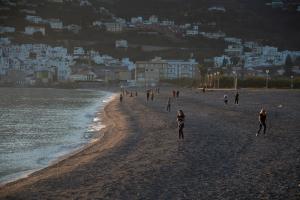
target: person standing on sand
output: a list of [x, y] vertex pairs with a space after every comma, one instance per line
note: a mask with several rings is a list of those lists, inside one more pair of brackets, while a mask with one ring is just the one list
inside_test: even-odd
[[146, 91], [146, 95], [147, 103], [149, 101], [149, 97], [150, 95], [149, 90]]
[[154, 93], [152, 89], [151, 94], [151, 101], [155, 100], [154, 99]]
[[224, 102], [227, 106], [228, 102], [228, 97], [225, 93], [224, 98]]
[[176, 95], [177, 98], [179, 98], [179, 90], [177, 90]]
[[123, 97], [122, 92], [120, 95], [120, 101], [122, 104]]
[[169, 112], [170, 112], [171, 104], [171, 98], [169, 97], [168, 99], [167, 106], [166, 110]]
[[185, 116], [182, 110], [178, 110], [177, 115], [177, 121], [178, 127], [179, 139], [184, 139], [183, 129], [184, 127]]
[[259, 129], [256, 135], [257, 136], [259, 135], [262, 128], [263, 126], [264, 128], [263, 132], [265, 136], [266, 131], [266, 116], [267, 118], [266, 112], [264, 108], [262, 108], [259, 114], [259, 124], [260, 122], [259, 127]]
[[238, 106], [239, 102], [239, 95], [238, 90], [235, 96], [235, 104], [237, 104]]

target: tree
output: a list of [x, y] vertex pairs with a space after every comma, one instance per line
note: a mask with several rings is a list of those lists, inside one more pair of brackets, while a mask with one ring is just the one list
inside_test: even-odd
[[292, 71], [293, 63], [292, 59], [290, 55], [287, 55], [285, 63], [285, 75], [288, 76], [292, 75]]
[[290, 55], [287, 55], [285, 62], [285, 65], [289, 67], [293, 66], [293, 63]]

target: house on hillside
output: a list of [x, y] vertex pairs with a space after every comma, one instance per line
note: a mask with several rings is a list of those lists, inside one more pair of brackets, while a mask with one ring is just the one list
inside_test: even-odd
[[148, 21], [152, 24], [156, 24], [160, 21], [158, 21], [158, 17], [156, 15], [152, 15], [150, 16]]
[[26, 20], [33, 23], [38, 24], [44, 23], [44, 21], [41, 17], [37, 16], [27, 15], [25, 18]]
[[199, 63], [194, 60], [196, 59], [190, 59], [186, 61], [182, 60], [166, 60], [167, 64], [167, 66], [166, 67], [162, 69], [161, 76], [161, 78], [166, 79], [172, 79], [191, 78], [196, 78], [198, 74], [199, 70], [198, 69], [198, 65]]
[[115, 43], [115, 47], [118, 48], [128, 48], [128, 44], [127, 40], [116, 40]]
[[3, 33], [14, 33], [15, 31], [15, 27], [1, 26], [0, 27], [0, 34]]
[[75, 24], [71, 24], [66, 26], [65, 27], [63, 27], [69, 31], [74, 32], [72, 33], [78, 34], [81, 29], [81, 26]]
[[74, 47], [73, 54], [75, 58], [77, 58], [81, 57], [85, 55], [85, 50], [81, 47]]
[[46, 34], [45, 29], [45, 27], [43, 26], [26, 26], [25, 29], [24, 34], [30, 35], [34, 35], [32, 34], [39, 32], [43, 35], [44, 35]]
[[63, 22], [61, 20], [57, 19], [49, 19], [48, 22], [51, 28], [54, 29], [61, 29], [59, 30], [63, 29]]
[[123, 28], [121, 24], [119, 23], [113, 22], [109, 22], [111, 23], [106, 23], [104, 24], [106, 28], [107, 31], [112, 32], [122, 32], [123, 30]]
[[137, 85], [145, 85], [146, 87], [155, 85], [159, 82], [160, 78], [160, 71], [165, 68], [167, 67], [167, 62], [158, 57], [148, 61], [137, 61], [135, 64], [136, 68], [135, 69], [135, 80]]
[[[7, 37], [0, 37], [0, 45], [7, 45], [11, 44], [11, 42], [9, 38]], [[1, 52], [0, 55], [1, 57]]]

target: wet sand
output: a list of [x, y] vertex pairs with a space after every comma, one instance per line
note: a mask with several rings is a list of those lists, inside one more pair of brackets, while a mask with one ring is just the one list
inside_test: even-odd
[[[233, 91], [226, 91], [229, 97], [229, 105], [223, 105], [223, 99], [224, 91], [217, 91], [202, 93], [201, 90], [180, 89], [180, 97], [172, 100], [170, 113], [166, 111], [167, 98], [171, 93], [172, 88], [162, 88], [160, 94], [155, 96], [154, 101], [145, 102], [145, 93], [140, 92], [138, 97], [125, 97], [122, 105], [117, 98], [107, 105], [104, 112], [104, 122], [106, 126], [103, 138], [87, 147], [82, 151], [45, 169], [35, 173], [24, 179], [6, 185], [0, 188], [0, 199], [299, 199], [300, 183], [300, 125], [299, 121], [300, 113], [300, 91], [276, 90], [240, 90], [240, 105], [233, 105]], [[257, 114], [262, 105], [267, 109], [269, 120], [267, 124], [269, 128], [266, 135], [255, 136], [258, 126]], [[186, 121], [184, 130], [185, 140], [179, 140], [176, 125], [176, 109], [182, 109], [186, 115]]]

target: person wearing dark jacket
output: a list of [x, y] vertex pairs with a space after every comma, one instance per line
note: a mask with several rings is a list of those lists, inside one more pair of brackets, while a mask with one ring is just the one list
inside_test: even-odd
[[166, 110], [169, 112], [170, 112], [171, 106], [171, 98], [169, 97], [168, 99], [167, 106]]
[[179, 139], [184, 139], [183, 129], [184, 127], [185, 116], [182, 110], [178, 110], [177, 115], [178, 131], [179, 135]]
[[266, 119], [267, 117], [265, 109], [262, 108], [259, 114], [259, 129], [256, 135], [257, 136], [259, 135], [262, 128], [262, 127], [264, 128], [263, 131], [264, 135], [266, 132], [266, 127], [267, 129], [266, 124]]
[[237, 92], [235, 96], [235, 104], [239, 104], [239, 93]]

